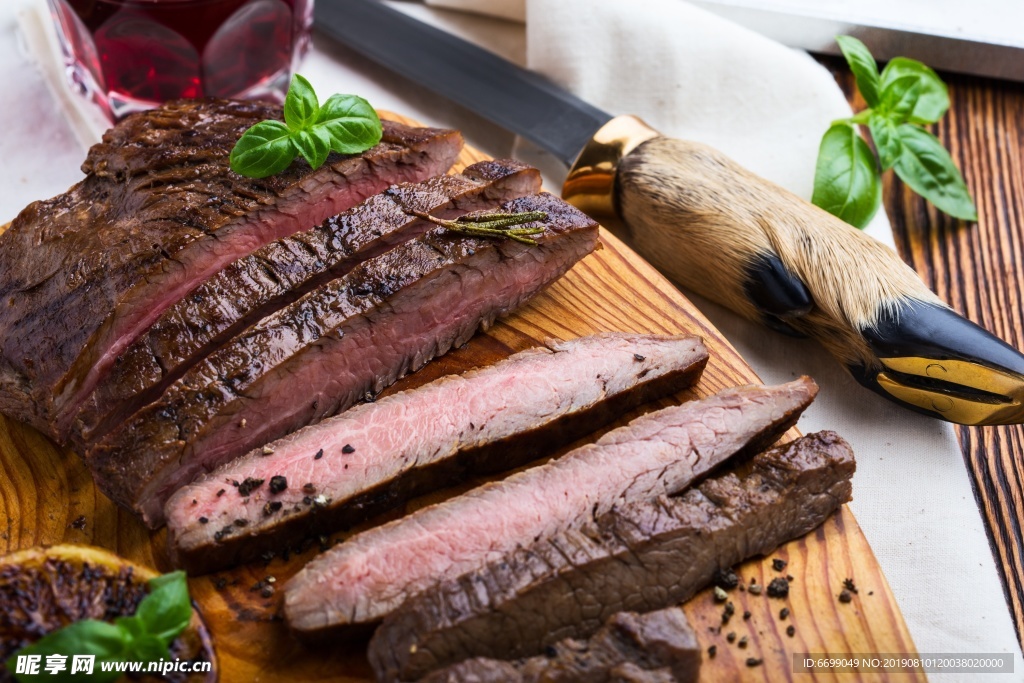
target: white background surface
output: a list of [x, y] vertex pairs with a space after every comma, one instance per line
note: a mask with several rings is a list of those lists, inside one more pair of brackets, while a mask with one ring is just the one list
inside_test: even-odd
[[[602, 12], [615, 11], [616, 3], [599, 0], [531, 0], [530, 49], [522, 25], [427, 8], [408, 2], [402, 7], [477, 41], [513, 60], [529, 63], [615, 113], [641, 113], [666, 132], [720, 144], [745, 164], [807, 196], [818, 136], [844, 101], [829, 77], [807, 58], [693, 12], [676, 0], [651, 0], [645, 7], [661, 6], [650, 22], [639, 12], [630, 19], [641, 24], [645, 40], [637, 42], [620, 22], [601, 21]], [[853, 443], [858, 459], [853, 509], [886, 572], [920, 652], [1015, 652], [1018, 672], [1024, 672], [1005, 601], [959, 450], [950, 426], [906, 412], [862, 389], [814, 345], [764, 332], [707, 303], [701, 306], [768, 383], [810, 373], [822, 385], [822, 395], [800, 423], [803, 430], [835, 429]], [[5, 77], [6, 97], [0, 100], [0, 154], [7, 163], [0, 186], [0, 217], [12, 218], [27, 202], [57, 194], [79, 179], [84, 152], [30, 59], [17, 47], [15, 14], [34, 0], [8, 0], [0, 4], [0, 68]], [[320, 93], [355, 92], [368, 98], [375, 106], [413, 115], [427, 123], [461, 128], [470, 143], [495, 156], [510, 155], [514, 136], [398, 77], [380, 70], [347, 50], [319, 38], [302, 70]], [[544, 164], [550, 187], [559, 187], [558, 167]], [[872, 227], [876, 235], [891, 242], [885, 220]], [[603, 42], [594, 35], [612, 24], [618, 33]], [[643, 69], [651, 60], [649, 50], [657, 50], [660, 69]], [[1011, 676], [983, 676], [980, 680], [1024, 680], [1022, 673]], [[685, 71], [686, 88], [665, 79]], [[935, 680], [968, 680], [967, 676], [933, 675]], [[787, 98], [774, 97], [780, 88], [789, 88]], [[611, 52], [597, 47], [610, 44], [618, 48]], [[625, 67], [630, 78], [617, 78]]]

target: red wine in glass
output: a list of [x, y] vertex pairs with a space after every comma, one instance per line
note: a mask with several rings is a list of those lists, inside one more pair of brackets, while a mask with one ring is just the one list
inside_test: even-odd
[[98, 104], [113, 121], [131, 112], [151, 108], [171, 99], [211, 96], [230, 98], [282, 100], [294, 67], [308, 48], [314, 0], [48, 0], [58, 31], [69, 80], [73, 86]]

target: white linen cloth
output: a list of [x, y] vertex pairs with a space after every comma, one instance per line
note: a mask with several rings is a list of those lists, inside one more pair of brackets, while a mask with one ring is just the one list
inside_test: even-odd
[[[527, 25], [425, 7], [413, 1], [391, 4], [537, 70], [609, 112], [638, 114], [664, 133], [712, 143], [749, 168], [808, 198], [819, 139], [831, 120], [849, 115], [848, 105], [829, 74], [812, 59], [677, 0], [527, 0]], [[860, 387], [813, 343], [775, 335], [699, 298], [696, 302], [767, 382], [782, 382], [807, 373], [821, 384], [821, 395], [799, 424], [804, 431], [835, 429], [852, 443], [859, 459], [852, 506], [893, 589], [920, 652], [1013, 652], [1018, 673], [1024, 671], [1012, 623], [962, 457], [951, 426], [903, 410]], [[7, 77], [8, 96], [0, 105], [0, 149], [10, 168], [0, 186], [0, 215], [12, 218], [27, 202], [59, 193], [78, 178], [83, 148], [98, 132], [89, 117], [61, 111], [46, 83], [57, 93], [61, 74], [46, 51], [46, 20], [39, 15], [39, 0], [0, 2], [0, 62]], [[470, 142], [492, 155], [509, 155], [514, 136], [329, 41], [318, 39], [301, 70], [321, 93], [356, 92], [377, 106], [414, 116], [430, 124], [460, 127]], [[478, 13], [494, 6], [503, 18], [517, 16], [520, 0], [427, 0], [433, 3], [457, 3]], [[550, 188], [558, 189], [565, 172], [549, 156], [519, 144], [520, 155], [542, 166]], [[868, 232], [892, 246], [889, 223], [881, 213]], [[19, 11], [29, 50], [15, 48], [15, 14]], [[967, 675], [933, 675], [940, 680], [967, 680]]]

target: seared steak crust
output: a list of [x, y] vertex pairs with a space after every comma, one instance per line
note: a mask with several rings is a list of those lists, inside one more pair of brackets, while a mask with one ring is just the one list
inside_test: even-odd
[[[503, 361], [457, 376], [447, 376], [424, 386], [357, 407], [269, 445], [269, 456], [260, 448], [177, 491], [165, 507], [172, 556], [191, 573], [211, 571], [279, 549], [311, 533], [349, 526], [401, 503], [412, 496], [453, 485], [468, 475], [508, 470], [548, 454], [643, 403], [681, 390], [697, 381], [709, 356], [699, 337], [605, 333], [523, 351]], [[226, 481], [270, 480], [278, 475], [293, 483], [281, 492], [263, 486], [242, 496], [234, 491], [218, 496]], [[225, 537], [219, 530], [241, 518], [245, 526]], [[327, 498], [322, 505], [302, 504], [318, 496]]]
[[645, 614], [622, 612], [613, 615], [589, 640], [565, 639], [550, 646], [544, 655], [515, 660], [500, 660], [485, 658], [468, 659], [428, 675], [419, 683], [625, 683], [697, 683], [701, 663], [701, 652], [696, 636], [681, 607], [670, 607]]
[[649, 611], [684, 601], [710, 582], [715, 571], [772, 551], [782, 543], [813, 530], [850, 498], [855, 461], [849, 445], [833, 432], [821, 432], [755, 456], [747, 468], [711, 479], [677, 497], [661, 497], [652, 502], [629, 503], [597, 519], [593, 524], [539, 541], [481, 569], [438, 584], [418, 595], [385, 620], [370, 643], [369, 655], [380, 682], [416, 680], [438, 668], [473, 657], [512, 658], [539, 654], [544, 647], [567, 637], [588, 637], [611, 615], [624, 610]]
[[244, 130], [260, 120], [281, 117], [281, 108], [259, 103], [216, 100], [183, 100], [125, 118], [91, 149], [82, 168], [88, 176], [63, 195], [27, 206], [0, 238], [0, 412], [29, 423], [63, 441], [83, 394], [124, 348], [165, 309], [207, 277], [265, 242], [313, 225], [398, 181], [423, 179], [444, 170], [457, 153], [462, 140], [457, 133], [386, 124], [383, 143], [356, 158], [334, 155], [316, 172], [300, 159], [282, 173], [262, 180], [243, 177], [229, 171], [228, 153]]
[[380, 620], [418, 592], [443, 579], [458, 577], [535, 540], [586, 524], [595, 517], [624, 503], [655, 499], [658, 495], [677, 492], [733, 455], [766, 447], [794, 423], [816, 394], [817, 386], [807, 377], [775, 388], [752, 386], [725, 390], [718, 395], [649, 413], [558, 459], [479, 487], [435, 505], [422, 508], [405, 517], [355, 535], [307, 564], [285, 587], [285, 616], [293, 631], [308, 638], [322, 638], [334, 631], [350, 630]]
[[468, 339], [481, 327], [519, 306], [556, 279], [597, 245], [597, 224], [554, 196], [542, 194], [504, 204], [507, 211], [545, 210], [549, 217], [537, 246], [452, 235], [440, 228], [360, 265], [344, 277], [324, 285], [253, 326], [192, 369], [170, 387], [158, 401], [140, 410], [89, 451], [86, 458], [100, 487], [114, 500], [141, 512], [149, 524], [162, 524], [163, 504], [177, 488], [249, 450], [338, 412]]
[[170, 308], [118, 358], [111, 370], [82, 407], [74, 434], [82, 444], [91, 443], [138, 409], [157, 398], [163, 390], [204, 357], [250, 325], [328, 281], [344, 275], [355, 266], [427, 231], [433, 225], [412, 215], [412, 211], [453, 217], [540, 191], [540, 174], [537, 170], [511, 159], [474, 164], [457, 176], [441, 175], [419, 183], [398, 184], [311, 229], [271, 243], [227, 266]]

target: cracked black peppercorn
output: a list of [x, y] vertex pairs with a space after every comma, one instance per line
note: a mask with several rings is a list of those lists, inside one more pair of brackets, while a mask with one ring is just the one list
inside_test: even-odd
[[263, 484], [265, 480], [261, 478], [248, 477], [240, 484], [238, 484], [238, 491], [240, 495], [244, 497], [249, 495]]
[[344, 454], [350, 454], [355, 452], [355, 448], [350, 444], [345, 444], [347, 445], [344, 445], [341, 452]]
[[769, 597], [782, 599], [788, 596], [789, 590], [789, 583], [784, 577], [777, 577], [771, 581], [767, 588], [767, 594]]
[[739, 584], [739, 578], [732, 569], [718, 569], [713, 576], [713, 584], [725, 590], [731, 590], [736, 588]]
[[278, 494], [287, 489], [287, 481], [286, 477], [280, 475], [276, 475], [271, 478], [269, 485], [270, 494]]

